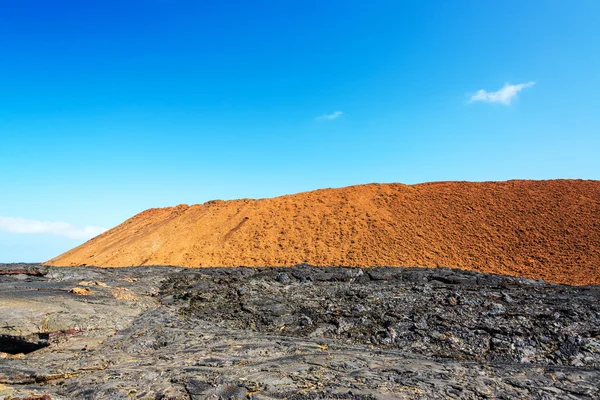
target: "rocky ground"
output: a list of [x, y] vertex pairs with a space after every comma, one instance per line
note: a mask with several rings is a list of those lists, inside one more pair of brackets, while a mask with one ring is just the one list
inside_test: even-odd
[[374, 268], [370, 269], [297, 267], [287, 268], [225, 268], [187, 269], [164, 267], [146, 267], [111, 269], [46, 267], [38, 265], [0, 264], [0, 399], [201, 399], [208, 398], [305, 399], [422, 399], [449, 398], [600, 399], [600, 286], [574, 287], [516, 278], [439, 268]]

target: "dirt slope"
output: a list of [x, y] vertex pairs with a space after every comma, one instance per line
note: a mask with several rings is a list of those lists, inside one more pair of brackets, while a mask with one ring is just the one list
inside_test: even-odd
[[448, 266], [485, 272], [498, 273], [572, 284], [600, 284], [600, 181], [556, 180], [552, 181], [464, 182], [442, 182], [413, 185], [391, 184], [373, 184], [334, 189], [326, 189], [268, 199], [253, 200], [213, 201], [198, 205], [147, 210], [82, 245], [48, 261], [47, 265], [64, 266], [95, 265], [101, 266], [170, 265], [195, 267], [206, 266], [283, 266], [306, 262], [315, 265], [378, 266]]

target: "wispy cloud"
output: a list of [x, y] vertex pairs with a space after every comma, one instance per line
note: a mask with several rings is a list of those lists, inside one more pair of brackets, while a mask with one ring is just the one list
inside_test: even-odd
[[493, 92], [488, 92], [482, 89], [478, 91], [470, 97], [470, 102], [475, 102], [480, 101], [494, 103], [500, 103], [506, 105], [510, 105], [512, 100], [516, 97], [519, 92], [526, 88], [532, 87], [536, 82], [527, 82], [529, 83], [524, 83], [513, 85], [506, 83], [504, 87], [497, 91]]
[[316, 119], [321, 121], [322, 120], [334, 120], [341, 116], [344, 113], [341, 111], [336, 111], [329, 114], [325, 114], [318, 117]]
[[48, 234], [75, 239], [89, 239], [106, 231], [107, 229], [102, 227], [92, 226], [77, 227], [69, 223], [63, 222], [50, 222], [11, 217], [4, 217], [0, 216], [0, 231], [21, 234]]

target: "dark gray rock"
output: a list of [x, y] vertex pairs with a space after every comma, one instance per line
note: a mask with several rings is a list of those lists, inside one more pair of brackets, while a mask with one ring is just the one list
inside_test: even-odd
[[[211, 268], [192, 270], [162, 267], [112, 269], [84, 268], [51, 268], [34, 265], [0, 265], [0, 346], [12, 353], [27, 349], [27, 355], [4, 354], [0, 361], [0, 399], [48, 394], [53, 399], [202, 399], [206, 398], [307, 399], [429, 399], [466, 398], [597, 399], [600, 395], [600, 289], [596, 287], [575, 287], [447, 269], [399, 268], [315, 268], [305, 265], [289, 268]], [[75, 287], [91, 290], [86, 296], [68, 292]]]

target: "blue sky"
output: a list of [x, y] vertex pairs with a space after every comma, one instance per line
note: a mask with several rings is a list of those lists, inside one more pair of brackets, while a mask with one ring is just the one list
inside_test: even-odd
[[101, 2], [0, 0], [0, 262], [46, 260], [147, 208], [243, 197], [261, 198], [314, 189], [372, 182], [414, 183], [443, 180], [488, 180], [570, 178], [600, 179], [600, 2], [596, 1], [306, 1], [225, 1], [134, 0]]

